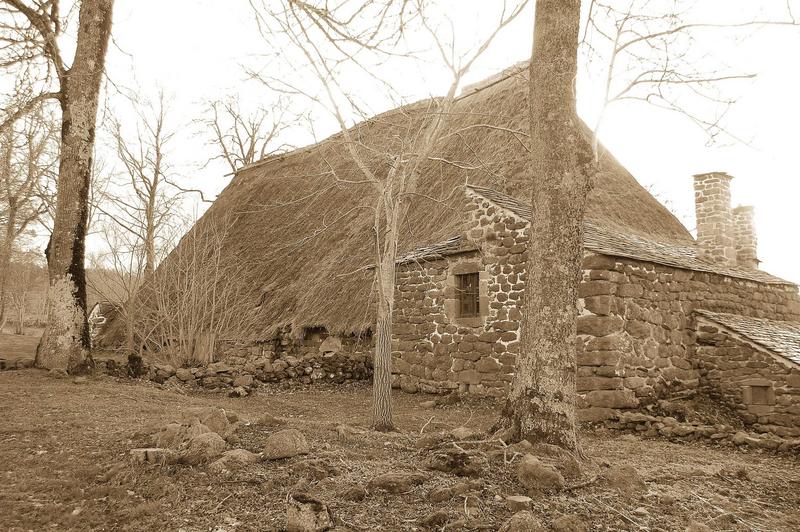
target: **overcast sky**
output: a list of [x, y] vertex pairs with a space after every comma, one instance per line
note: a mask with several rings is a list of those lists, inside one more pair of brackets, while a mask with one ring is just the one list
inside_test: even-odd
[[[776, 275], [800, 283], [800, 248], [796, 234], [800, 228], [800, 169], [798, 162], [800, 111], [796, 98], [800, 88], [800, 31], [793, 27], [748, 28], [747, 38], [735, 42], [712, 35], [704, 36], [702, 45], [735, 70], [758, 74], [754, 80], [735, 83], [730, 92], [739, 99], [727, 117], [726, 126], [747, 143], [725, 142], [710, 146], [704, 133], [684, 117], [641, 104], [619, 105], [608, 110], [600, 139], [619, 160], [693, 231], [694, 226], [692, 174], [720, 170], [733, 175], [732, 192], [734, 204], [755, 205], [761, 267]], [[243, 67], [253, 68], [265, 62], [263, 54], [274, 53], [259, 36], [247, 0], [118, 0], [114, 17], [114, 44], [109, 53], [107, 67], [111, 81], [152, 97], [160, 86], [171, 97], [172, 124], [178, 132], [172, 146], [174, 169], [184, 180], [215, 194], [230, 181], [222, 164], [202, 166], [213, 153], [192, 121], [200, 115], [205, 101], [236, 95], [247, 107], [274, 97], [261, 86], [248, 80]], [[506, 31], [473, 70], [467, 81], [481, 80], [530, 55], [532, 10]], [[716, 22], [761, 17], [779, 17], [785, 13], [785, 0], [704, 0], [694, 17]], [[449, 82], [440, 66], [431, 61], [415, 67], [415, 76], [405, 74], [398, 90], [412, 100], [443, 93]], [[458, 0], [454, 23], [458, 36], [469, 35], [487, 19], [487, 0]], [[589, 96], [583, 100], [579, 92], [579, 111], [590, 124], [598, 109]], [[331, 125], [324, 122], [319, 136], [335, 132]], [[298, 142], [308, 142], [308, 136], [297, 135]]]

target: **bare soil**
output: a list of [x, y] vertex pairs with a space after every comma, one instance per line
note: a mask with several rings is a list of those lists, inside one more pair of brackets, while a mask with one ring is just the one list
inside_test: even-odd
[[[427, 432], [464, 426], [486, 429], [495, 421], [496, 402], [471, 400], [452, 406], [424, 409], [418, 405], [431, 396], [395, 394], [398, 434], [368, 433], [340, 439], [334, 427], [339, 423], [365, 428], [369, 425], [370, 388], [366, 385], [347, 385], [334, 388], [263, 387], [247, 398], [234, 399], [218, 394], [196, 394], [102, 376], [85, 380], [57, 379], [38, 369], [0, 372], [0, 530], [167, 530], [206, 531], [280, 530], [285, 524], [286, 494], [299, 488], [327, 501], [342, 530], [422, 530], [417, 520], [435, 510], [446, 510], [449, 523], [465, 519], [465, 503], [478, 508], [464, 523], [466, 529], [497, 529], [512, 513], [501, 498], [523, 492], [515, 479], [515, 464], [492, 463], [470, 502], [459, 496], [447, 502], [431, 503], [426, 496], [432, 488], [454, 484], [464, 479], [423, 468], [429, 452], [413, 447], [422, 427]], [[577, 515], [593, 530], [683, 530], [692, 520], [709, 525], [712, 530], [800, 530], [800, 468], [795, 457], [695, 444], [678, 444], [603, 431], [583, 433], [584, 451], [598, 464], [631, 464], [646, 481], [646, 490], [629, 496], [599, 482], [535, 500], [533, 510], [547, 526], [560, 515]], [[211, 473], [205, 467], [133, 465], [128, 458], [129, 449], [146, 445], [146, 435], [190, 406], [220, 406], [254, 420], [266, 413], [284, 417], [305, 434], [312, 448], [309, 456], [255, 464], [230, 476]], [[347, 486], [366, 486], [371, 478], [388, 471], [426, 472], [428, 481], [398, 496], [374, 491], [361, 502], [347, 502], [338, 496]], [[281, 429], [254, 423], [239, 430], [239, 446], [257, 452], [269, 433]], [[309, 475], [302, 462], [320, 459], [331, 475]]]

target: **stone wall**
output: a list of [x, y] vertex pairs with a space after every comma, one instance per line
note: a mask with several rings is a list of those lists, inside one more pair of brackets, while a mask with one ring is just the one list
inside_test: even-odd
[[287, 327], [276, 340], [269, 342], [254, 342], [220, 341], [217, 345], [214, 363], [201, 367], [176, 368], [167, 364], [155, 365], [151, 368], [149, 377], [157, 382], [178, 381], [188, 384], [195, 384], [209, 389], [230, 387], [247, 389], [260, 383], [294, 380], [302, 384], [311, 384], [321, 382], [341, 383], [346, 381], [367, 379], [372, 377], [372, 339], [351, 337], [344, 338], [328, 337], [325, 333], [304, 339], [294, 334]]
[[758, 432], [776, 434], [781, 437], [800, 436], [800, 367], [760, 348], [714, 322], [698, 318], [696, 328], [697, 345], [695, 350], [702, 390], [710, 396], [728, 404], [737, 410], [740, 418]]
[[[800, 302], [796, 287], [766, 284], [587, 252], [583, 261], [583, 278], [579, 288], [578, 349], [578, 385], [582, 420], [597, 421], [615, 416], [615, 409], [638, 408], [678, 391], [698, 389], [701, 374], [693, 359], [696, 342], [691, 316], [694, 308], [800, 322]], [[409, 391], [442, 392], [455, 389], [476, 394], [502, 396], [508, 392], [519, 347], [519, 329], [527, 253], [528, 224], [514, 214], [476, 195], [469, 202], [470, 224], [467, 235], [480, 249], [431, 261], [403, 265], [398, 272], [393, 351], [396, 384]], [[466, 264], [478, 265], [486, 284], [485, 315], [479, 322], [463, 322], [453, 315], [452, 305], [444, 305], [449, 276]]]

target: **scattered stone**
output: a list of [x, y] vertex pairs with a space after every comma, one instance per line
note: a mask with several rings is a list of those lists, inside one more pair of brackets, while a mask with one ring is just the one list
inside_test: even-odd
[[484, 434], [481, 430], [462, 426], [452, 430], [451, 434], [455, 440], [459, 441], [470, 440], [477, 440], [481, 439]]
[[248, 388], [252, 385], [254, 380], [252, 375], [242, 375], [236, 378], [235, 378], [232, 384], [234, 388], [242, 387], [243, 388]]
[[633, 510], [633, 514], [641, 517], [645, 517], [650, 515], [650, 513], [646, 508], [642, 507], [637, 507], [637, 508]]
[[165, 448], [178, 449], [186, 439], [187, 427], [179, 423], [169, 423], [162, 428], [154, 437], [154, 442], [156, 447]]
[[538, 518], [531, 512], [526, 510], [525, 510], [516, 513], [508, 520], [503, 525], [500, 529], [500, 532], [540, 532], [545, 530]]
[[472, 454], [456, 449], [449, 449], [437, 452], [431, 456], [427, 463], [427, 469], [454, 474], [458, 476], [467, 476], [474, 477], [478, 476], [487, 468], [488, 464], [486, 457], [480, 454]]
[[180, 454], [180, 462], [190, 465], [196, 465], [216, 459], [224, 452], [226, 444], [220, 435], [214, 432], [203, 433], [188, 440], [185, 445]]
[[601, 472], [599, 476], [609, 486], [616, 489], [623, 494], [627, 496], [632, 496], [642, 492], [646, 489], [646, 485], [635, 468], [629, 465], [619, 465], [611, 467], [605, 471]]
[[446, 524], [448, 520], [448, 513], [443, 510], [436, 510], [429, 513], [418, 521], [421, 526], [432, 528], [439, 528]]
[[380, 489], [394, 494], [398, 494], [410, 491], [414, 487], [422, 484], [427, 480], [428, 476], [420, 473], [406, 473], [394, 472], [380, 475], [370, 480], [368, 487], [371, 489]]
[[213, 431], [203, 424], [199, 422], [196, 418], [189, 427], [185, 430], [185, 434], [184, 439], [187, 440], [198, 435], [208, 433]]
[[288, 458], [303, 454], [309, 454], [309, 447], [305, 437], [301, 432], [295, 429], [285, 429], [269, 436], [264, 444], [263, 455], [265, 459], [270, 460]]
[[452, 489], [448, 487], [436, 487], [431, 489], [428, 493], [428, 501], [436, 503], [448, 501], [452, 498], [454, 494]]
[[702, 523], [696, 521], [692, 521], [685, 529], [685, 532], [712, 532], [712, 529], [708, 526]]
[[479, 480], [467, 480], [469, 481], [460, 482], [453, 485], [450, 489], [454, 495], [463, 495], [470, 492], [479, 491], [483, 488], [483, 481]]
[[266, 412], [258, 421], [259, 424], [268, 427], [282, 426], [287, 424], [286, 420], [282, 418], [276, 417]]
[[190, 368], [180, 368], [176, 370], [175, 376], [182, 382], [186, 382], [194, 380], [194, 376]]
[[560, 517], [559, 517], [552, 522], [552, 527], [555, 532], [588, 532], [589, 528], [580, 518], [574, 515], [565, 515]]
[[339, 498], [349, 501], [357, 502], [361, 501], [365, 498], [367, 494], [366, 489], [362, 486], [358, 485], [354, 485], [347, 488], [339, 494]]
[[48, 372], [51, 377], [62, 379], [60, 378], [66, 378], [69, 376], [67, 372], [63, 369], [57, 368], [53, 368]]
[[88, 382], [88, 378], [85, 376], [79, 376], [73, 378], [73, 383], [76, 384], [84, 384]]
[[552, 466], [544, 464], [536, 457], [532, 455], [526, 455], [518, 466], [517, 475], [520, 482], [529, 492], [535, 496], [541, 493], [548, 493], [561, 491], [565, 485], [564, 477]]
[[286, 528], [287, 532], [320, 532], [328, 530], [333, 526], [331, 515], [326, 505], [320, 501], [305, 494], [299, 493], [294, 493], [289, 499], [287, 506], [287, 523]]
[[239, 386], [241, 387], [235, 387], [231, 389], [228, 393], [228, 397], [237, 398], [242, 398], [248, 396], [249, 392], [246, 388]]
[[506, 497], [506, 503], [508, 507], [512, 512], [516, 512], [524, 510], [530, 510], [532, 502], [532, 500], [530, 497], [519, 495], [514, 495]]
[[182, 415], [182, 419], [190, 424], [193, 419], [198, 419], [202, 424], [206, 426], [212, 431], [225, 438], [229, 434], [230, 424], [225, 413], [224, 409], [216, 407], [200, 407], [186, 410]]
[[424, 409], [434, 409], [437, 404], [435, 400], [431, 400], [429, 401], [425, 401], [420, 403], [419, 406]]
[[214, 462], [209, 467], [209, 469], [219, 471], [226, 471], [240, 468], [247, 465], [255, 463], [259, 460], [259, 455], [243, 449], [233, 449], [223, 453], [222, 457]]
[[131, 460], [136, 463], [147, 463], [163, 465], [174, 462], [177, 456], [174, 450], [161, 448], [140, 448], [138, 449], [131, 449], [130, 454]]

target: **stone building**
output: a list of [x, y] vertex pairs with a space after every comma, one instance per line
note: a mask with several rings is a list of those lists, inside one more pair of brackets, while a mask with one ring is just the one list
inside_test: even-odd
[[[779, 425], [800, 426], [800, 384], [796, 358], [800, 350], [800, 299], [795, 285], [754, 268], [757, 263], [751, 209], [736, 209], [749, 215], [739, 223], [729, 204], [729, 175], [717, 173], [695, 176], [698, 224], [698, 243], [678, 244], [641, 236], [587, 219], [585, 226], [583, 277], [579, 290], [578, 390], [582, 401], [581, 419], [593, 422], [615, 416], [617, 409], [637, 408], [680, 391], [701, 388], [741, 409], [745, 420], [774, 428]], [[519, 346], [519, 324], [528, 250], [530, 207], [512, 197], [485, 187], [467, 186], [465, 234], [434, 246], [418, 249], [404, 257], [398, 280], [398, 308], [395, 328], [397, 357], [395, 364], [401, 386], [432, 391], [457, 389], [465, 392], [502, 396], [508, 391]], [[740, 324], [747, 324], [751, 337], [760, 334], [773, 339], [741, 345]], [[771, 406], [751, 406], [751, 397], [767, 394]], [[710, 334], [712, 316], [719, 320]]]
[[[600, 420], [613, 416], [617, 409], [637, 408], [681, 390], [705, 390], [740, 406], [747, 397], [763, 397], [761, 386], [772, 386], [775, 402], [769, 414], [762, 407], [748, 412], [750, 422], [773, 426], [793, 415], [792, 398], [800, 393], [793, 370], [782, 374], [754, 347], [752, 365], [743, 346], [737, 355], [748, 372], [732, 378], [724, 350], [727, 342], [741, 342], [734, 328], [719, 324], [719, 344], [709, 345], [702, 311], [789, 324], [800, 322], [800, 301], [797, 286], [758, 270], [752, 209], [730, 209], [730, 177], [721, 172], [696, 176], [697, 239], [604, 149], [596, 186], [590, 193], [585, 222], [585, 253], [580, 294], [578, 382], [583, 420]], [[516, 69], [471, 88], [454, 103], [447, 130], [420, 169], [418, 188], [402, 227], [393, 338], [395, 383], [408, 391], [445, 392], [451, 390], [496, 396], [507, 393], [519, 347], [520, 308], [524, 287], [530, 208], [524, 200], [529, 189], [527, 131], [527, 70]], [[400, 156], [435, 101], [428, 100], [386, 112], [353, 127], [349, 134], [359, 145], [350, 147], [341, 133], [309, 147], [267, 158], [241, 169], [186, 239], [225, 224], [222, 260], [248, 264], [247, 273], [224, 281], [244, 286], [233, 303], [245, 327], [223, 331], [218, 355], [236, 358], [240, 366], [285, 367], [268, 363], [291, 356], [295, 375], [326, 374], [302, 360], [322, 357], [321, 342], [335, 336], [343, 341], [335, 356], [362, 355], [370, 342], [375, 316], [372, 270], [374, 236], [371, 185], [358, 179], [362, 170], [348, 153], [356, 148], [376, 175], [383, 175], [393, 157]], [[733, 384], [754, 379], [772, 384]], [[236, 367], [225, 378], [236, 379]]]

